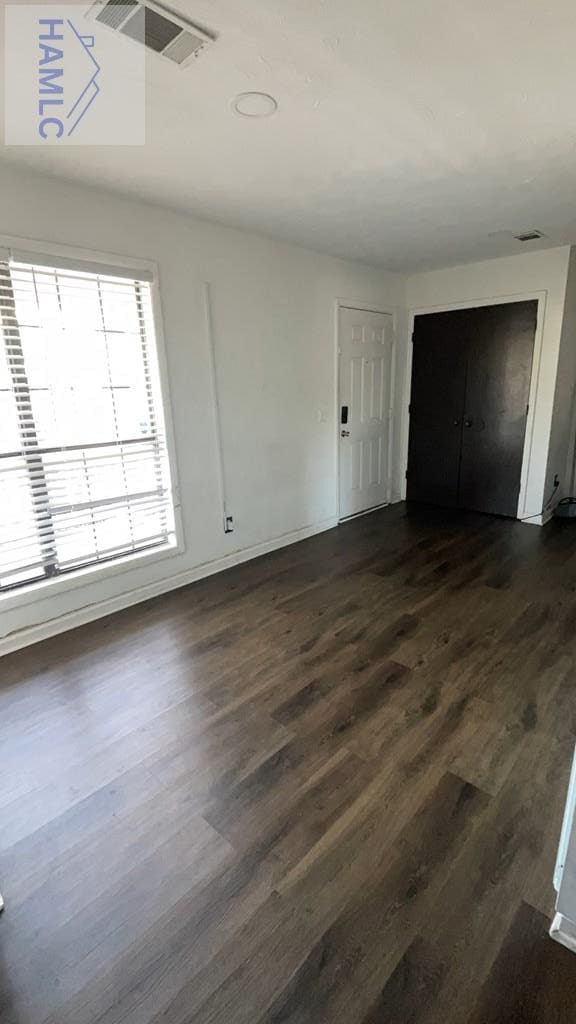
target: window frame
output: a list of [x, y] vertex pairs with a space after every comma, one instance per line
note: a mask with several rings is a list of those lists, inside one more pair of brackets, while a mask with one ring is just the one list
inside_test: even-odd
[[89, 263], [102, 266], [103, 273], [113, 268], [124, 271], [129, 277], [131, 272], [146, 272], [151, 275], [150, 287], [152, 312], [155, 336], [160, 393], [163, 410], [167, 454], [172, 490], [175, 538], [174, 542], [128, 553], [97, 564], [86, 565], [57, 575], [44, 577], [0, 593], [0, 612], [49, 598], [57, 594], [83, 587], [132, 570], [138, 570], [181, 554], [185, 551], [175, 439], [169, 381], [168, 364], [162, 313], [158, 268], [155, 261], [58, 244], [51, 244], [19, 237], [0, 234], [0, 250], [24, 250], [49, 264], [50, 260], [64, 259], [79, 265]]

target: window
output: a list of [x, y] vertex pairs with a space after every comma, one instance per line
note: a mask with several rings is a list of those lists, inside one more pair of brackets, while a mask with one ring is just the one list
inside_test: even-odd
[[149, 275], [84, 264], [5, 252], [0, 255], [0, 592], [144, 550], [175, 544], [174, 517], [156, 354]]

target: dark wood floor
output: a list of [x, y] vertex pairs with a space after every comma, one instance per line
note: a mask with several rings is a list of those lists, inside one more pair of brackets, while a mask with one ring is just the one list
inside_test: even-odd
[[231, 571], [3, 659], [0, 692], [1, 795], [0, 884], [8, 906], [0, 922], [1, 1024], [409, 1024], [562, 1024], [576, 1020], [576, 958], [546, 937], [553, 904], [552, 873], [575, 736], [576, 526], [552, 524], [544, 530], [495, 518], [394, 507]]

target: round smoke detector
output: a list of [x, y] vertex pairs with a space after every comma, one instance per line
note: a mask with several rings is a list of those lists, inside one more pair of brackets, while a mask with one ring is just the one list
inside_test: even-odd
[[278, 104], [275, 98], [268, 94], [259, 92], [245, 92], [239, 94], [235, 99], [232, 106], [235, 113], [242, 117], [261, 118], [270, 116], [276, 112]]

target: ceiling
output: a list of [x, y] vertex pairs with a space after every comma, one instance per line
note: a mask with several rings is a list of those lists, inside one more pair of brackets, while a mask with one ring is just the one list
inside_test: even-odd
[[[170, 0], [170, 7], [219, 35], [216, 44], [184, 71], [151, 55], [148, 62], [147, 139], [146, 147], [3, 147], [0, 159], [121, 192], [336, 255], [378, 264], [393, 270], [412, 271], [576, 241], [576, 4], [568, 0], [359, 0]], [[278, 113], [261, 121], [238, 117], [230, 108], [235, 95], [248, 89], [271, 93], [278, 101]], [[521, 245], [510, 236], [530, 227], [545, 231], [546, 240]]]

